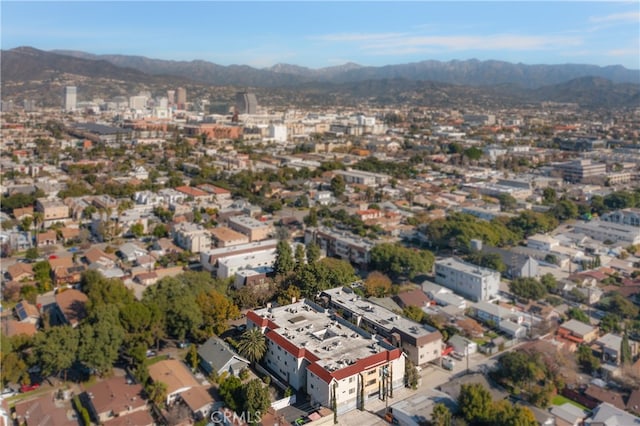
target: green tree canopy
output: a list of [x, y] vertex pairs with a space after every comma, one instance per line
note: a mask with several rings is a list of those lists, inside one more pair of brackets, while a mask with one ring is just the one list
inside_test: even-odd
[[253, 363], [260, 361], [265, 354], [267, 349], [265, 336], [259, 328], [255, 327], [248, 330], [243, 333], [238, 344], [238, 349], [239, 353]]
[[45, 377], [52, 374], [56, 374], [71, 367], [76, 359], [78, 351], [79, 341], [79, 335], [78, 330], [68, 326], [56, 326], [48, 329], [43, 332], [36, 334], [34, 341], [34, 353], [37, 360], [42, 369], [42, 373]]
[[484, 388], [481, 384], [473, 383], [475, 384], [462, 384], [460, 390], [458, 400], [458, 404], [462, 416], [468, 423], [477, 423], [475, 422], [485, 423], [490, 421], [492, 416], [492, 405], [493, 403], [491, 395], [488, 390]]
[[421, 273], [426, 273], [431, 272], [435, 258], [432, 253], [426, 250], [421, 250], [404, 247], [399, 244], [383, 243], [374, 246], [371, 252], [371, 259], [370, 264], [371, 268], [392, 276], [404, 276], [410, 279]]

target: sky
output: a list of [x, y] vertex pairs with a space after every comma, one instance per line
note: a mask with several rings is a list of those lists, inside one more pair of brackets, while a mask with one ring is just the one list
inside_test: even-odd
[[1, 49], [29, 46], [44, 50], [78, 50], [96, 54], [121, 54], [173, 60], [205, 60], [222, 65], [239, 64], [261, 68], [283, 63], [319, 68], [353, 62], [367, 67], [432, 60], [497, 60], [528, 64], [566, 64], [621, 65], [633, 69], [640, 69], [640, 4], [637, 0], [621, 2], [539, 1], [420, 1], [398, 2], [384, 1], [322, 2], [300, 1], [279, 2], [266, 0], [225, 2], [213, 1], [109, 1], [1, 1]]

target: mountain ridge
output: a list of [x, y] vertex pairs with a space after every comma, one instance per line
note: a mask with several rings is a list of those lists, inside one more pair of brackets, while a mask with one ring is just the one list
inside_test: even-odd
[[182, 61], [154, 59], [141, 56], [119, 55], [98, 55], [77, 51], [60, 51], [68, 55], [88, 59], [102, 59], [117, 65], [136, 69], [151, 74], [168, 74], [186, 77], [206, 84], [235, 84], [241, 86], [272, 87], [282, 86], [287, 87], [316, 80], [336, 83], [361, 81], [375, 79], [404, 78], [409, 80], [432, 81], [455, 84], [479, 86], [487, 86], [503, 84], [514, 84], [526, 88], [536, 88], [564, 82], [577, 78], [589, 76], [605, 78], [615, 83], [629, 83], [640, 84], [640, 70], [630, 70], [620, 65], [600, 66], [585, 64], [566, 64], [554, 65], [540, 64], [532, 65], [495, 60], [484, 61], [476, 59], [444, 61], [429, 59], [416, 62], [375, 67], [361, 65], [350, 62], [341, 65], [314, 69], [297, 65], [282, 63], [266, 68], [259, 69], [245, 65], [233, 65], [225, 66], [202, 60]]

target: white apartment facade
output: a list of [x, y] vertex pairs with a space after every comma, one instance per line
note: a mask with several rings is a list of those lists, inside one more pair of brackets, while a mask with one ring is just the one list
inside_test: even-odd
[[461, 261], [455, 258], [447, 258], [435, 261], [435, 280], [437, 284], [444, 286], [465, 297], [476, 302], [489, 300], [498, 294], [500, 279], [500, 273], [492, 270]]

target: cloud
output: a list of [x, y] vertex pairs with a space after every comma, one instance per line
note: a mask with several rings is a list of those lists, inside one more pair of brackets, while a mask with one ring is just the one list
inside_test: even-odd
[[605, 55], [610, 56], [618, 57], [625, 56], [634, 56], [637, 58], [640, 53], [640, 49], [636, 48], [630, 48], [628, 49], [613, 49], [606, 52], [605, 51]]
[[629, 12], [612, 14], [603, 16], [594, 16], [589, 18], [589, 21], [593, 23], [598, 23], [623, 22], [633, 22], [640, 23], [640, 12], [636, 11], [631, 11]]
[[508, 34], [423, 36], [405, 33], [336, 33], [313, 37], [313, 39], [331, 42], [356, 44], [358, 48], [371, 54], [379, 55], [383, 54], [402, 55], [414, 53], [435, 52], [446, 50], [450, 51], [479, 50], [536, 50], [557, 49], [558, 47], [579, 46], [583, 44], [582, 38], [576, 35], [530, 35]]

